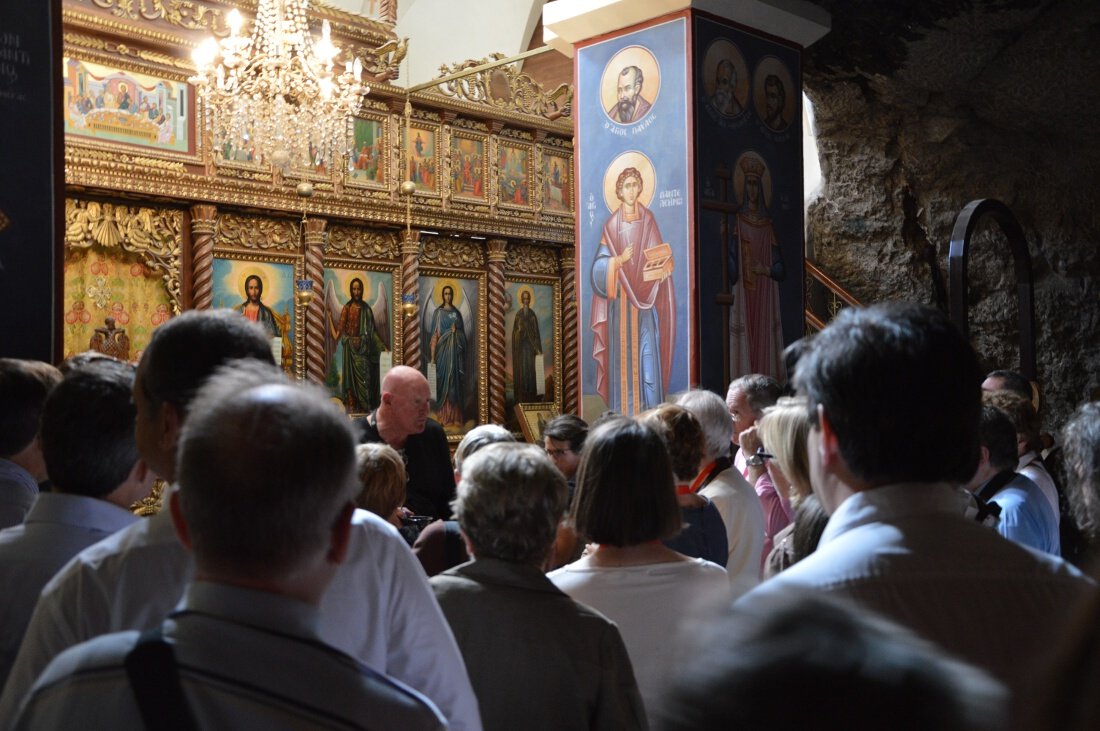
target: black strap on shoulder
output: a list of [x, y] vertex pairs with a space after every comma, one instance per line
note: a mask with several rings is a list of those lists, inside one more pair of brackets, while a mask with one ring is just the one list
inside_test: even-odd
[[125, 666], [145, 727], [149, 731], [197, 731], [198, 727], [183, 691], [172, 646], [163, 639], [160, 625], [141, 634], [134, 648], [125, 656]]
[[1016, 472], [1012, 470], [1004, 470], [991, 477], [981, 488], [977, 494], [983, 500], [987, 502], [989, 501], [1016, 476]]

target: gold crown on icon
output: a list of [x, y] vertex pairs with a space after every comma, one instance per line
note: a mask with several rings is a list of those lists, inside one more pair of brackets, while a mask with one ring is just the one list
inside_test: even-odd
[[762, 178], [765, 168], [765, 164], [760, 160], [756, 158], [745, 158], [740, 164], [741, 169], [746, 177], [752, 176], [758, 178]]

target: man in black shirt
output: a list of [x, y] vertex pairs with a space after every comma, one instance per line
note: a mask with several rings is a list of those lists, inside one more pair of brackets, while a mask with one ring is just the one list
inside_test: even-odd
[[417, 370], [407, 366], [396, 366], [383, 378], [381, 403], [376, 411], [364, 418], [357, 420], [361, 443], [384, 442], [400, 452], [405, 462], [408, 475], [406, 507], [415, 514], [444, 518], [451, 517], [450, 501], [454, 498], [455, 486], [448, 447], [442, 427], [435, 421], [428, 418], [431, 400], [430, 388], [427, 379]]

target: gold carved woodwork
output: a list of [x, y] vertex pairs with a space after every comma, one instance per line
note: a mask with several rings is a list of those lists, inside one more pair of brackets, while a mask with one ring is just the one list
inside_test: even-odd
[[484, 249], [475, 242], [458, 238], [428, 237], [423, 242], [423, 249], [421, 255], [421, 265], [426, 266], [453, 268], [480, 269], [484, 266], [485, 256]]
[[89, 248], [96, 245], [106, 248], [118, 248], [138, 256], [151, 268], [160, 272], [171, 303], [173, 314], [178, 314], [182, 311], [180, 260], [182, 245], [182, 212], [177, 210], [127, 206], [110, 203], [65, 199], [65, 243], [68, 248]]
[[216, 244], [218, 248], [230, 248], [297, 253], [299, 248], [299, 233], [296, 225], [293, 221], [232, 214], [227, 214], [219, 217]]
[[489, 418], [491, 422], [499, 424], [505, 422], [505, 291], [504, 264], [507, 257], [508, 242], [504, 239], [495, 238], [487, 241], [488, 254], [489, 316], [488, 328], [489, 338], [489, 352], [488, 359], [490, 367], [488, 373], [489, 399]]
[[515, 244], [507, 250], [506, 268], [510, 271], [531, 274], [540, 274], [557, 275], [559, 267], [557, 256], [551, 248], [528, 244]]
[[192, 259], [192, 306], [196, 309], [211, 309], [213, 294], [213, 256], [214, 244], [217, 234], [217, 207], [206, 204], [201, 204], [191, 207]]
[[[456, 98], [472, 103], [486, 105], [499, 110], [539, 116], [551, 120], [570, 115], [573, 98], [573, 87], [565, 83], [550, 91], [546, 90], [530, 76], [521, 72], [517, 64], [508, 64], [442, 83], [433, 89], [445, 96]], [[506, 58], [503, 53], [494, 53], [480, 60], [467, 60], [456, 64], [440, 66], [437, 79]]]
[[204, 4], [190, 0], [90, 0], [95, 6], [109, 10], [116, 16], [131, 20], [153, 21], [162, 19], [172, 25], [189, 30], [204, 30], [220, 35], [228, 35], [228, 27], [225, 22], [225, 13], [219, 8], [211, 8]]
[[396, 259], [400, 253], [397, 233], [346, 226], [334, 225], [329, 228], [326, 252], [329, 256], [347, 257], [357, 259]]
[[128, 45], [111, 41], [98, 37], [74, 33], [64, 33], [63, 38], [67, 45], [79, 46], [96, 50], [106, 53], [130, 57], [157, 64], [188, 70], [192, 70], [194, 66], [192, 62], [186, 59], [170, 56], [165, 54], [132, 47]]
[[162, 508], [163, 504], [163, 497], [167, 484], [163, 479], [157, 479], [154, 483], [149, 494], [143, 498], [131, 504], [130, 511], [139, 517], [150, 517], [157, 514]]

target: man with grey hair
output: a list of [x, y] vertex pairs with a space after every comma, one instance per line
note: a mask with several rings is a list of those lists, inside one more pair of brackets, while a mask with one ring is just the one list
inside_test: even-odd
[[[477, 704], [456, 645], [416, 559], [395, 529], [379, 517], [362, 510], [355, 512], [348, 556], [322, 600], [319, 631], [322, 640], [420, 691], [438, 705], [454, 728], [480, 728]], [[37, 676], [54, 656], [73, 644], [113, 631], [156, 628], [178, 603], [194, 572], [194, 562], [175, 534], [168, 510], [123, 530], [81, 552], [45, 586], [0, 701], [0, 728], [10, 723]], [[135, 378], [136, 440], [140, 454], [155, 472], [171, 482], [176, 478], [176, 446], [198, 388], [223, 364], [243, 357], [274, 365], [268, 341], [262, 329], [233, 312], [188, 311], [158, 327], [144, 352]], [[233, 516], [242, 523], [250, 518], [247, 513]], [[276, 370], [268, 369], [276, 380], [282, 378]]]
[[521, 444], [491, 444], [467, 460], [453, 507], [474, 560], [432, 578], [431, 584], [460, 645], [478, 698], [485, 729], [621, 729], [646, 728], [645, 716], [629, 657], [617, 627], [602, 615], [568, 598], [547, 579], [540, 568], [555, 540], [558, 523], [566, 508], [567, 490], [564, 478], [538, 447]]
[[442, 729], [446, 723], [431, 702], [320, 641], [319, 601], [348, 555], [355, 495], [355, 434], [348, 419], [314, 386], [292, 386], [271, 366], [253, 361], [230, 364], [209, 379], [195, 398], [178, 442], [177, 491], [170, 496], [170, 514], [180, 541], [194, 554], [195, 574], [179, 608], [151, 632], [126, 631], [103, 636], [70, 648], [53, 660], [38, 681], [15, 727], [20, 728], [65, 728], [76, 718], [93, 727], [156, 727], [155, 719], [167, 714], [196, 728], [222, 727], [347, 725], [362, 728]]
[[769, 554], [773, 546], [773, 538], [793, 520], [794, 512], [788, 496], [780, 494], [776, 489], [767, 470], [764, 457], [756, 453], [766, 450], [757, 433], [756, 427], [766, 408], [775, 405], [782, 394], [782, 388], [774, 378], [760, 374], [750, 374], [734, 380], [729, 386], [726, 402], [734, 421], [733, 442], [740, 447], [734, 458], [734, 465], [753, 487], [761, 505], [765, 520], [765, 538], [763, 556]]
[[677, 396], [675, 402], [695, 416], [703, 427], [705, 443], [703, 481], [697, 493], [710, 499], [719, 511], [726, 529], [728, 545], [728, 559], [725, 565], [730, 581], [734, 599], [759, 584], [761, 554], [765, 536], [765, 517], [757, 494], [740, 473], [733, 467], [728, 455], [733, 428], [733, 421], [725, 403], [720, 396], [710, 391], [694, 389]]
[[1082, 404], [1063, 429], [1064, 452], [1068, 481], [1066, 494], [1078, 523], [1088, 539], [1091, 551], [1095, 555], [1100, 536], [1100, 400]]

